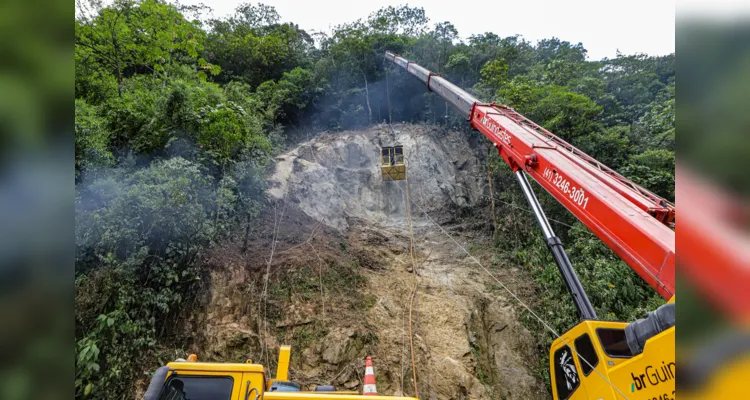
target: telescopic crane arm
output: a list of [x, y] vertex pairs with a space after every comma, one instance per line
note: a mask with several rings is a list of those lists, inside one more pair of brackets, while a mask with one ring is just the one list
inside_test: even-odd
[[[674, 229], [675, 205], [637, 185], [565, 141], [506, 106], [484, 103], [440, 76], [391, 52], [386, 52], [386, 58], [421, 80], [429, 90], [438, 94], [468, 119], [471, 126], [481, 132], [492, 141], [502, 159], [510, 166], [523, 186], [526, 172], [595, 234], [665, 299], [671, 298], [675, 292], [675, 234]], [[576, 300], [579, 310], [584, 317], [586, 305]], [[541, 216], [534, 210], [541, 223], [547, 219]], [[575, 299], [576, 293], [565, 279]], [[548, 246], [555, 252], [548, 236]]]

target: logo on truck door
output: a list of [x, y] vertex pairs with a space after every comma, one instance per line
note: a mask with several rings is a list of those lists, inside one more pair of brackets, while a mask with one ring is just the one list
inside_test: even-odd
[[560, 357], [559, 362], [561, 368], [564, 373], [565, 380], [568, 390], [572, 390], [578, 382], [578, 376], [576, 368], [572, 358], [568, 351], [564, 351]]
[[631, 377], [633, 381], [631, 385], [631, 392], [639, 391], [648, 387], [656, 386], [662, 383], [675, 379], [675, 362], [668, 362], [662, 361], [660, 366], [655, 367], [651, 365], [646, 366], [643, 373], [639, 374], [631, 372]]
[[568, 399], [580, 386], [579, 372], [576, 367], [572, 354], [573, 354], [569, 346], [562, 346], [556, 350], [550, 358], [554, 366], [553, 385], [557, 393], [556, 399]]

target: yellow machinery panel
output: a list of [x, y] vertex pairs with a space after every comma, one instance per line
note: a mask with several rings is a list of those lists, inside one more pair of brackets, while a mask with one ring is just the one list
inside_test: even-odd
[[[626, 399], [671, 400], [675, 398], [675, 326], [647, 339], [643, 353], [633, 356], [625, 339], [624, 328], [629, 324], [621, 322], [586, 320], [578, 324], [553, 342], [550, 351], [550, 374], [554, 400], [577, 399], [622, 399], [624, 394]], [[582, 356], [588, 363], [584, 362]]]
[[406, 177], [406, 169], [403, 146], [399, 145], [387, 147], [381, 147], [381, 155], [380, 159], [382, 176], [384, 181], [389, 181], [404, 180]]
[[176, 399], [189, 398], [189, 393], [194, 392], [195, 388], [211, 381], [214, 388], [221, 393], [223, 387], [232, 400], [248, 399], [263, 398], [265, 375], [263, 366], [256, 364], [187, 362], [172, 362], [167, 364], [171, 370], [166, 380], [163, 392], [159, 398], [172, 398]]

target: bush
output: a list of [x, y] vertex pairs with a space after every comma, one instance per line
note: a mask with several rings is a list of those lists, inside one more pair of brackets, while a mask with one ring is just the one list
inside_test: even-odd
[[611, 168], [616, 169], [620, 168], [626, 161], [631, 147], [628, 138], [629, 126], [616, 126], [606, 129], [602, 132], [595, 132], [579, 137], [574, 143], [577, 147], [606, 165]]
[[651, 149], [632, 156], [627, 166], [622, 171], [624, 175], [641, 185], [659, 195], [669, 200], [673, 201], [675, 197], [675, 178], [674, 174], [675, 156], [674, 152], [668, 150], [658, 149]]
[[198, 127], [195, 137], [196, 142], [203, 149], [220, 165], [224, 165], [229, 161], [236, 159], [245, 154], [263, 155], [271, 151], [270, 142], [263, 134], [260, 121], [250, 116], [240, 107], [231, 102], [213, 107], [205, 107], [198, 112]]
[[75, 100], [75, 169], [77, 177], [84, 169], [93, 166], [104, 166], [111, 165], [114, 161], [113, 155], [109, 149], [109, 135], [105, 127], [105, 122], [97, 113], [96, 107], [89, 105], [83, 100]]
[[150, 365], [153, 361], [153, 350], [159, 338], [176, 331], [175, 317], [178, 306], [181, 313], [188, 312], [192, 296], [200, 277], [199, 262], [202, 251], [214, 238], [213, 218], [216, 212], [216, 201], [212, 188], [212, 179], [203, 175], [196, 164], [177, 157], [169, 160], [154, 162], [151, 166], [134, 172], [122, 170], [115, 171], [110, 177], [100, 179], [78, 192], [76, 220], [76, 259], [77, 319], [76, 324], [77, 350], [75, 387], [77, 396], [88, 394], [93, 398], [112, 398], [112, 393], [126, 393], [144, 362]]
[[107, 120], [107, 127], [111, 133], [114, 147], [142, 154], [153, 155], [162, 150], [167, 142], [167, 128], [164, 116], [164, 110], [167, 98], [164, 88], [159, 80], [149, 77], [141, 77], [127, 81], [122, 97], [117, 97], [104, 104], [104, 114]]

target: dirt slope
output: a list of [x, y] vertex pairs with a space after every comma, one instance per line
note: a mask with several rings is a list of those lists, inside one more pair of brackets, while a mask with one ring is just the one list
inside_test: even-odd
[[[205, 301], [206, 314], [194, 323], [203, 333], [196, 342], [212, 359], [223, 360], [251, 357], [273, 367], [274, 347], [282, 342], [293, 343], [292, 377], [304, 385], [334, 384], [341, 389], [360, 390], [364, 356], [373, 355], [380, 394], [414, 394], [411, 365], [409, 317], [410, 303], [415, 361], [420, 399], [548, 398], [544, 385], [532, 371], [539, 364], [532, 337], [519, 321], [519, 306], [497, 289], [497, 284], [469, 258], [459, 246], [436, 228], [432, 220], [439, 222], [461, 246], [470, 249], [504, 283], [522, 296], [532, 296], [535, 289], [529, 278], [515, 268], [493, 265], [490, 255], [481, 251], [490, 233], [483, 202], [486, 189], [485, 146], [478, 135], [407, 125], [380, 125], [367, 130], [319, 136], [278, 157], [267, 194], [275, 206], [253, 233], [248, 252], [240, 252], [236, 242], [214, 252], [210, 295]], [[382, 182], [378, 161], [380, 145], [403, 144], [407, 158], [410, 196], [423, 208], [411, 207], [417, 269], [411, 268], [404, 182]], [[275, 255], [269, 264], [275, 225], [278, 229]], [[416, 280], [417, 295], [411, 298]]]

